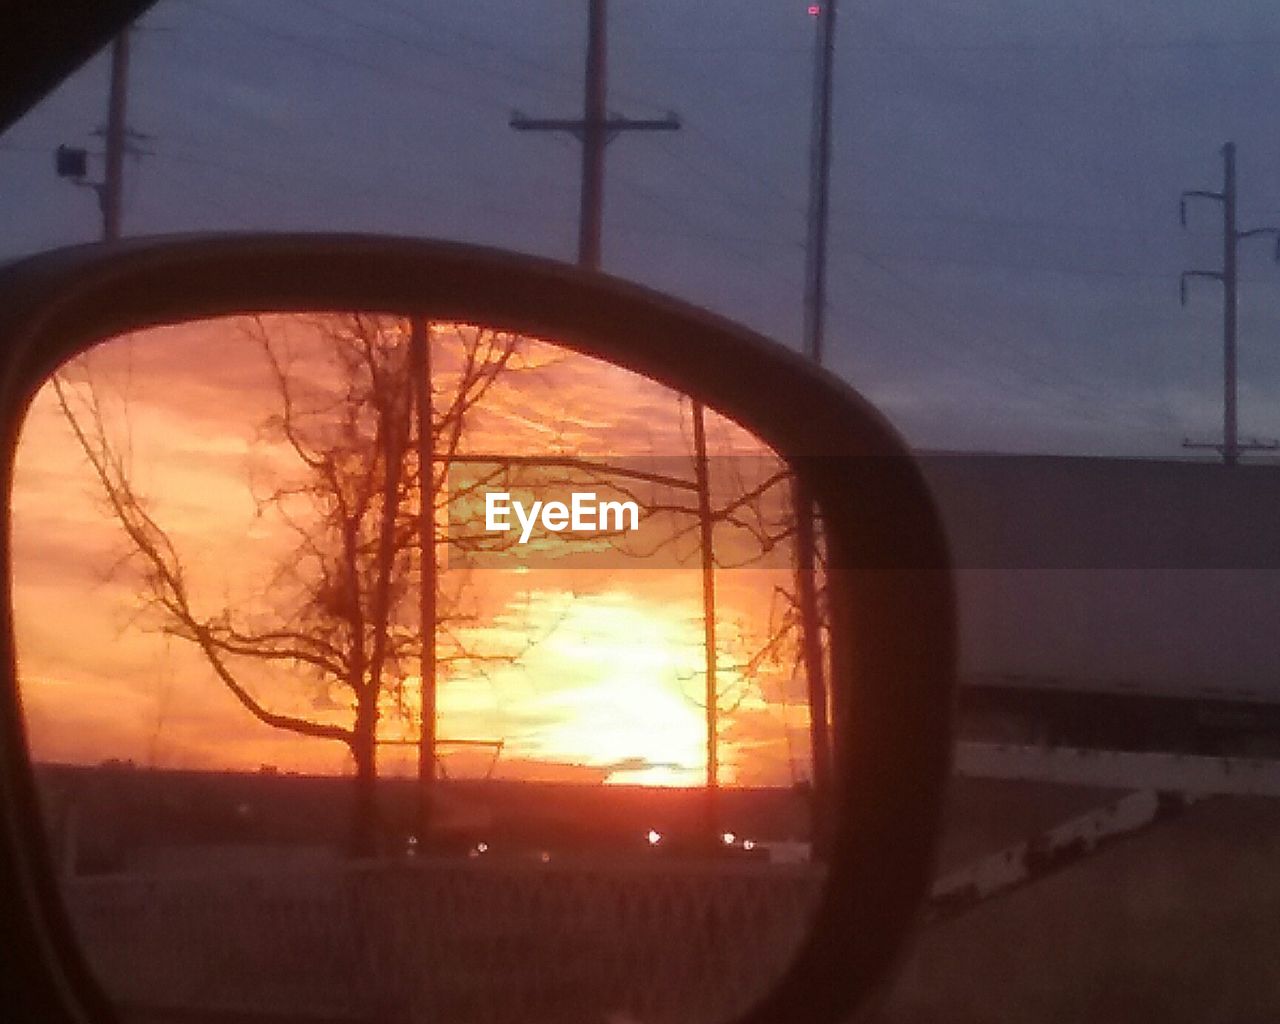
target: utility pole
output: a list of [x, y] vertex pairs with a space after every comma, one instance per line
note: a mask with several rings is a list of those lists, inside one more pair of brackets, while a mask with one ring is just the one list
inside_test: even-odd
[[418, 748], [419, 796], [417, 810], [416, 833], [420, 844], [426, 844], [433, 816], [436, 784], [437, 676], [436, 638], [437, 620], [437, 582], [434, 471], [434, 437], [432, 421], [432, 387], [429, 326], [421, 317], [412, 317], [410, 325], [409, 369], [415, 398], [417, 462], [420, 480], [417, 530], [420, 553], [419, 626], [421, 641], [419, 664], [421, 721]]
[[127, 27], [114, 38], [112, 50], [107, 121], [105, 131], [105, 171], [103, 185], [99, 193], [103, 224], [103, 241], [114, 241], [120, 237], [123, 193], [123, 166], [126, 143], [126, 118], [129, 51], [129, 31]]
[[1223, 286], [1223, 340], [1224, 350], [1223, 401], [1223, 439], [1221, 443], [1183, 441], [1186, 448], [1207, 448], [1220, 451], [1225, 465], [1237, 465], [1241, 451], [1278, 448], [1280, 443], [1250, 439], [1242, 443], [1238, 436], [1238, 368], [1237, 364], [1238, 244], [1241, 239], [1268, 234], [1277, 238], [1276, 259], [1280, 262], [1280, 229], [1268, 226], [1239, 232], [1237, 224], [1236, 148], [1234, 142], [1226, 142], [1221, 150], [1224, 166], [1222, 191], [1186, 190], [1180, 196], [1180, 221], [1184, 228], [1187, 224], [1187, 200], [1191, 198], [1207, 199], [1221, 204], [1223, 215], [1223, 253], [1221, 270], [1185, 270], [1180, 277], [1180, 302], [1185, 306], [1188, 298], [1187, 281], [1194, 276], [1219, 280]]
[[[509, 121], [512, 128], [525, 131], [565, 131], [577, 138], [583, 145], [579, 224], [578, 266], [590, 270], [600, 270], [604, 196], [604, 150], [608, 142], [625, 131], [678, 131], [681, 121], [674, 112], [661, 119], [637, 119], [607, 115], [607, 19], [606, 0], [588, 0], [588, 26], [582, 119], [534, 119], [515, 112]], [[696, 399], [691, 403], [695, 437], [695, 471], [699, 505], [705, 652], [707, 829], [710, 841], [717, 842], [720, 833], [718, 803], [718, 687], [716, 673], [716, 650], [713, 527], [710, 506], [710, 488], [705, 436], [705, 406]]]
[[606, 144], [619, 134], [628, 131], [671, 131], [680, 129], [680, 121], [673, 112], [660, 119], [636, 119], [608, 115], [606, 107], [607, 87], [607, 23], [606, 0], [589, 0], [583, 114], [582, 119], [529, 118], [517, 112], [512, 114], [509, 124], [513, 129], [523, 131], [564, 131], [576, 137], [582, 143], [582, 171], [579, 225], [578, 264], [586, 269], [599, 270], [601, 261], [601, 243], [604, 197], [604, 151]]
[[720, 833], [719, 796], [717, 648], [716, 633], [716, 611], [714, 575], [713, 523], [710, 504], [710, 489], [703, 404], [695, 401], [692, 409], [695, 453], [695, 469], [700, 535], [704, 628], [706, 722], [706, 773], [707, 823], [711, 842], [715, 843]]
[[127, 125], [127, 100], [131, 28], [125, 28], [112, 42], [111, 51], [106, 125], [95, 133], [104, 138], [104, 170], [102, 182], [86, 181], [88, 152], [82, 147], [59, 146], [55, 155], [55, 168], [58, 175], [73, 180], [75, 184], [95, 189], [102, 217], [102, 240], [108, 242], [118, 240], [122, 231], [124, 160], [126, 153], [142, 155], [147, 152], [131, 145], [131, 140], [147, 140], [149, 136], [130, 131]]
[[816, 23], [808, 211], [808, 232], [805, 272], [804, 339], [806, 355], [820, 365], [823, 361], [823, 340], [830, 156], [831, 150], [831, 118], [836, 0], [826, 0], [809, 8]]
[[[816, 519], [812, 497], [798, 480], [793, 489], [793, 505], [796, 511], [796, 593], [801, 626], [801, 640], [809, 709], [812, 801], [811, 817], [815, 852], [825, 849], [830, 788], [831, 743], [829, 717], [830, 711], [817, 584], [817, 552]], [[823, 0], [808, 9], [816, 20], [804, 311], [804, 349], [807, 356], [820, 365], [824, 355], [825, 289], [833, 73], [836, 0]]]

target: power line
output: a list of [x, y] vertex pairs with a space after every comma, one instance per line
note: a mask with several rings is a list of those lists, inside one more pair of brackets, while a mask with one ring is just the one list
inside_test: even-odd
[[759, 172], [748, 171], [747, 167], [752, 161], [741, 151], [709, 133], [697, 123], [686, 119], [685, 126], [691, 136], [709, 148], [726, 167], [735, 171], [742, 180], [749, 182], [768, 193], [789, 211], [801, 214], [805, 208], [805, 202], [789, 194], [774, 181]]
[[894, 30], [888, 29], [883, 20], [872, 15], [863, 8], [852, 13], [886, 41], [880, 45], [857, 43], [851, 49], [873, 52], [899, 53], [906, 52], [1035, 52], [1114, 51], [1121, 52], [1144, 51], [1217, 50], [1249, 48], [1262, 49], [1280, 49], [1280, 37], [1254, 37], [1231, 39], [1204, 37], [1189, 37], [1159, 40], [1122, 39], [1111, 36], [1099, 39], [1027, 38], [994, 39], [970, 42], [917, 43], [901, 39]]
[[[793, 249], [799, 244], [792, 240], [728, 234], [713, 227], [700, 231], [687, 227], [692, 220], [689, 209], [629, 180], [626, 175], [619, 175], [624, 184], [647, 202], [662, 209], [679, 225], [686, 225], [682, 230], [676, 226], [665, 232], [650, 224], [633, 226], [620, 224], [619, 228], [630, 233], [664, 234], [697, 239], [736, 247], [735, 252], [748, 260], [754, 255], [749, 249], [766, 246], [782, 249]], [[1166, 275], [1093, 267], [1043, 266], [949, 258], [897, 252], [877, 253], [859, 247], [851, 252], [862, 259], [912, 262], [965, 267], [993, 267], [1015, 271], [1144, 280], [1167, 280]], [[297, 193], [296, 179], [276, 178], [265, 172], [231, 164], [225, 160], [170, 153], [157, 156], [163, 159], [202, 165], [269, 184], [272, 188]], [[758, 183], [762, 191], [774, 192], [786, 198], [766, 177], [748, 174], [744, 170], [742, 178]], [[18, 144], [4, 142], [0, 147], [10, 151], [25, 151]], [[705, 162], [701, 169], [694, 167], [695, 173], [702, 174], [710, 181]], [[686, 166], [693, 167], [692, 162], [671, 154], [668, 147], [662, 147]], [[726, 166], [742, 168], [742, 163], [730, 162]], [[36, 147], [28, 147], [25, 152], [36, 152]], [[734, 203], [746, 210], [745, 203]], [[705, 139], [710, 137], [697, 131]]]
[[[895, 251], [872, 251], [855, 243], [837, 243], [834, 251], [859, 257], [943, 267], [949, 266], [965, 269], [994, 269], [1033, 274], [1168, 283], [1176, 273], [1173, 269], [1165, 273], [1097, 266], [1037, 263]], [[1004, 229], [1089, 231], [1106, 230], [1114, 225], [980, 217], [915, 215], [902, 219], [964, 224]], [[792, 248], [800, 243], [786, 238], [728, 234], [715, 227], [706, 228], [704, 220], [704, 229], [698, 232], [684, 231], [685, 236], [747, 245]], [[746, 172], [741, 161], [726, 160], [726, 164], [742, 171], [741, 176], [786, 203], [789, 210], [791, 202], [776, 184], [762, 175]], [[661, 146], [664, 153], [704, 177], [710, 183], [712, 177], [704, 163], [701, 168], [669, 147]], [[717, 191], [727, 204], [759, 217], [759, 208], [748, 208], [740, 193], [732, 195]], [[683, 123], [693, 136], [708, 140], [706, 134], [686, 119]], [[675, 212], [667, 209], [671, 216], [685, 222], [690, 220], [686, 211]], [[651, 193], [643, 193], [636, 187], [635, 192], [650, 200], [657, 198]]]
[[[1021, 358], [1039, 362], [1041, 373], [1016, 368], [1018, 377], [1056, 394], [1068, 393], [1077, 404], [1084, 404], [1098, 390], [1066, 375], [1063, 367], [1047, 363], [1037, 357], [1034, 349], [1009, 342], [999, 346], [994, 345], [999, 336], [989, 325], [974, 326], [972, 335], [957, 333], [953, 326], [943, 324], [925, 313], [934, 298], [916, 284], [877, 258], [877, 254], [863, 251], [846, 251], [899, 283], [925, 296], [930, 301], [911, 303], [897, 299], [881, 288], [873, 289], [885, 308], [895, 310], [926, 329], [927, 335], [950, 338], [953, 346], [943, 349], [932, 346], [919, 334], [904, 335], [900, 338], [949, 369], [980, 379], [1000, 377], [999, 364], [1008, 365], [1008, 355], [1016, 350]], [[662, 234], [711, 242], [758, 268], [760, 245], [799, 250], [800, 242], [726, 235], [717, 232], [692, 230], [688, 225], [698, 223], [698, 217], [690, 209], [673, 207], [670, 201], [622, 174], [616, 177], [631, 191], [679, 224], [686, 225], [683, 229], [662, 230], [651, 225], [615, 224], [614, 229], [625, 234]], [[959, 353], [985, 352], [996, 359], [996, 365], [978, 365], [960, 358]], [[770, 271], [771, 278], [798, 287], [802, 284], [800, 276]], [[853, 316], [838, 300], [835, 304], [847, 320]], [[1007, 378], [1002, 380], [1005, 387], [1014, 389], [1018, 386]]]
[[[1021, 360], [1030, 359], [1040, 367], [1039, 372], [1018, 370], [1020, 377], [1054, 393], [1068, 393], [1079, 406], [1097, 394], [1097, 387], [1067, 373], [1066, 367], [1039, 359], [1034, 348], [1007, 341], [997, 347], [994, 343], [1000, 336], [989, 324], [972, 325], [973, 334], [961, 335], [922, 314], [936, 298], [890, 265], [891, 260], [921, 260], [928, 263], [973, 268], [996, 267], [1003, 270], [1043, 272], [1057, 274], [1115, 277], [1168, 284], [1175, 274], [1133, 273], [1095, 268], [1027, 266], [1023, 264], [962, 261], [877, 252], [847, 245], [838, 251], [843, 255], [852, 256], [926, 298], [925, 303], [906, 303], [877, 288], [877, 294], [885, 306], [901, 313], [936, 334], [951, 338], [962, 350], [984, 352], [1005, 364], [1015, 349]], [[663, 197], [620, 173], [618, 177], [632, 192], [682, 226], [664, 230], [652, 226], [615, 225], [625, 233], [663, 234], [710, 242], [754, 265], [759, 266], [758, 248], [797, 249], [799, 243], [771, 238], [731, 235], [709, 228], [690, 208], [673, 206], [669, 197]], [[945, 351], [925, 348], [932, 357], [962, 372], [990, 376], [991, 367], [982, 370], [956, 362], [953, 348]], [[799, 284], [795, 278], [771, 272], [771, 277]], [[917, 348], [925, 345], [922, 338], [912, 336], [908, 338]], [[1062, 341], [1059, 347], [1068, 352], [1071, 346]]]
[[677, 44], [648, 44], [645, 49], [667, 53], [758, 55], [776, 55], [780, 56], [809, 54], [812, 50], [812, 46], [802, 45], [772, 46], [768, 45]]
[[[459, 60], [456, 51], [433, 42], [423, 31], [414, 31], [407, 33], [353, 16], [345, 10], [319, 0], [292, 0], [297, 3], [321, 12], [336, 20], [392, 42], [416, 55], [426, 52], [447, 62], [468, 66], [465, 61]], [[544, 85], [526, 75], [521, 75], [501, 67], [488, 67], [481, 69], [473, 66], [472, 70], [479, 72], [487, 78], [498, 78], [542, 92], [552, 91]], [[497, 107], [502, 103], [495, 97], [490, 96], [492, 103]]]
[[416, 54], [424, 52], [440, 57], [448, 57], [448, 52], [417, 33], [410, 36], [392, 31], [386, 27], [351, 15], [348, 11], [331, 5], [321, 0], [292, 0], [292, 2], [322, 13], [338, 21], [381, 37], [411, 50]]
[[426, 20], [422, 10], [388, 0], [374, 0], [374, 5], [398, 12], [427, 32], [445, 31], [457, 40], [476, 49], [487, 51], [551, 77], [562, 79], [576, 86], [580, 84], [576, 75], [567, 70], [554, 67], [532, 59], [514, 49], [502, 46], [489, 39], [468, 32], [453, 25], [442, 24], [438, 16], [435, 21]]
[[[623, 184], [627, 190], [667, 216], [673, 223], [682, 226], [662, 233], [675, 237], [682, 237], [710, 242], [730, 249], [747, 259], [758, 261], [760, 248], [801, 251], [802, 243], [797, 240], [781, 240], [775, 237], [740, 236], [723, 233], [714, 225], [708, 226], [703, 217], [686, 206], [673, 205], [673, 199], [661, 195], [624, 172], [615, 172], [615, 178]], [[655, 233], [659, 231], [650, 225], [641, 230]], [[701, 230], [693, 230], [700, 225]]]
[[[180, 174], [187, 178], [188, 186], [183, 189], [184, 198], [191, 198], [220, 215], [224, 223], [234, 222], [249, 228], [255, 227], [245, 215], [243, 209], [235, 208], [219, 199], [200, 186], [206, 182], [198, 176], [190, 174], [192, 165], [185, 165], [177, 168]], [[194, 190], [189, 186], [193, 184], [197, 186]]]
[[880, 209], [864, 206], [848, 208], [845, 212], [865, 218], [906, 223], [932, 223], [1040, 233], [1057, 231], [1079, 233], [1094, 232], [1116, 234], [1120, 229], [1115, 221], [1058, 220], [1039, 218], [1022, 218], [946, 212], [919, 213]]
[[[776, 205], [771, 209], [762, 207], [757, 196], [750, 195], [741, 187], [730, 182], [716, 167], [705, 160], [699, 160], [686, 151], [659, 140], [656, 147], [667, 157], [692, 173], [680, 178], [681, 183], [690, 185], [688, 196], [702, 206], [717, 205], [732, 213], [747, 217], [756, 222], [761, 221], [766, 212], [775, 218], [796, 211], [779, 209]], [[778, 230], [777, 234], [784, 235], [788, 230]]]
[[[999, 360], [1006, 360], [1015, 351], [1020, 359], [1029, 359], [1041, 369], [1040, 374], [1017, 370], [1020, 376], [1048, 390], [1051, 394], [1071, 396], [1077, 404], [1077, 409], [1099, 395], [1100, 389], [1097, 383], [1088, 383], [1063, 366], [1046, 361], [1032, 348], [1007, 338], [987, 324], [978, 324], [970, 318], [971, 335], [957, 335], [951, 327], [935, 320], [933, 329], [944, 336], [949, 336], [971, 351], [983, 351]], [[869, 255], [861, 255], [864, 262], [924, 297], [927, 302], [909, 304], [896, 301], [882, 290], [876, 290], [881, 299], [921, 325], [930, 327], [930, 320], [924, 312], [935, 300], [914, 281]], [[1113, 416], [1117, 410], [1124, 416], [1144, 424], [1149, 423], [1145, 418], [1135, 416], [1134, 411], [1127, 403], [1117, 407], [1112, 401]], [[1041, 333], [1056, 341], [1057, 351], [1070, 351], [1071, 346], [1061, 338], [1053, 338], [1053, 331], [1041, 329]], [[957, 312], [955, 307], [949, 307], [954, 316]], [[932, 351], [936, 359], [938, 351]]]
[[265, 45], [264, 36], [275, 39], [309, 55], [319, 56], [363, 71], [375, 77], [400, 85], [410, 82], [414, 87], [453, 100], [457, 100], [488, 110], [502, 105], [495, 99], [474, 92], [450, 90], [424, 80], [418, 75], [395, 70], [392, 65], [363, 60], [344, 50], [329, 46], [316, 39], [295, 34], [266, 23], [199, 0], [185, 0], [188, 4], [247, 31], [257, 40]]
[[1040, 264], [986, 259], [961, 258], [892, 251], [873, 251], [848, 243], [835, 245], [834, 251], [864, 258], [872, 257], [889, 262], [900, 262], [938, 267], [950, 267], [969, 270], [996, 270], [1027, 274], [1037, 274], [1095, 279], [1168, 283], [1176, 278], [1177, 272], [1132, 271], [1115, 268]]
[[[298, 196], [300, 183], [324, 190], [329, 185], [316, 179], [299, 178], [291, 170], [288, 177], [279, 176], [252, 166], [210, 156], [167, 150], [160, 150], [151, 155], [160, 161], [215, 170], [222, 173], [267, 186], [283, 194]], [[333, 198], [332, 194], [312, 191], [311, 198], [327, 203]], [[336, 178], [332, 184], [340, 186], [343, 192], [350, 193], [353, 189], [349, 182]]]
[[[917, 333], [902, 335], [899, 340], [907, 342], [929, 358], [950, 369], [978, 379], [997, 378], [1006, 388], [1015, 390], [1020, 386], [1001, 372], [1001, 365], [1013, 371], [1021, 381], [1032, 383], [1053, 394], [1069, 396], [1078, 406], [1096, 394], [1097, 389], [1065, 374], [1063, 367], [1040, 360], [1033, 348], [1006, 343], [994, 345], [999, 336], [989, 325], [972, 325], [972, 333], [961, 333], [924, 313], [930, 303], [910, 302], [895, 298], [882, 288], [873, 288], [884, 309], [896, 311], [926, 329], [926, 337]], [[660, 228], [651, 222], [637, 224], [615, 220], [612, 230], [623, 235], [652, 235], [684, 238], [711, 243], [755, 268], [760, 267], [759, 246], [800, 250], [800, 242], [723, 234], [714, 230], [695, 230], [688, 225], [700, 222], [693, 210], [678, 205], [619, 171], [614, 177], [624, 188], [683, 227]], [[851, 252], [869, 265], [932, 301], [933, 297], [890, 266], [878, 260], [875, 253]], [[799, 275], [774, 270], [769, 271], [770, 279], [797, 287], [802, 284]], [[1016, 350], [1020, 359], [1030, 359], [1039, 365], [1040, 373], [1014, 366], [1007, 359]], [[993, 364], [978, 364], [960, 355], [984, 352], [997, 361]], [[948, 349], [932, 346], [925, 338], [945, 336], [953, 343]], [[533, 217], [526, 211], [514, 211], [529, 219], [560, 223], [559, 218]], [[842, 316], [851, 319], [853, 315], [837, 301]]]
[[[1039, 362], [1042, 373], [1017, 370], [1022, 378], [1054, 392], [1067, 392], [1079, 402], [1093, 390], [1061, 367], [1043, 362], [1030, 347], [1005, 340], [1003, 344], [992, 345], [1000, 341], [1001, 336], [985, 325], [970, 335], [956, 334], [952, 327], [928, 316], [925, 312], [929, 304], [909, 303], [895, 299], [881, 289], [876, 289], [882, 301], [928, 329], [957, 341], [969, 352], [985, 350], [989, 356], [994, 354], [998, 362], [1007, 362], [1008, 353], [1016, 351], [1021, 358]], [[864, 262], [905, 286], [923, 294], [916, 284], [872, 257], [863, 256]], [[949, 356], [954, 354], [954, 350], [946, 350]]]
[[1023, 52], [1028, 53], [1094, 51], [1135, 52], [1218, 51], [1238, 49], [1280, 49], [1280, 37], [1250, 39], [1193, 39], [1152, 41], [1130, 40], [996, 40], [970, 43], [922, 43], [898, 42], [882, 45], [856, 44], [850, 49], [871, 52], [894, 53], [970, 53]]
[[[1017, 273], [1158, 283], [1166, 285], [1175, 280], [1178, 272], [1131, 271], [1116, 268], [1056, 265], [943, 256], [887, 250], [872, 250], [856, 244], [838, 242], [831, 247], [835, 255], [856, 257], [863, 260], [917, 264], [935, 267], [952, 267], [965, 270], [996, 270]], [[662, 232], [668, 235], [725, 244], [791, 250], [798, 248], [802, 243], [795, 239], [727, 233], [714, 226], [709, 226], [690, 210], [673, 208], [669, 201], [624, 175], [618, 173], [617, 178], [627, 183], [634, 193], [665, 213], [674, 221], [687, 225], [703, 225], [701, 230], [684, 229]], [[1264, 283], [1264, 278], [1241, 278], [1242, 282]]]
[[[399, 12], [425, 31], [434, 32], [445, 31], [458, 41], [476, 50], [487, 51], [507, 62], [512, 62], [577, 89], [581, 84], [581, 77], [577, 72], [545, 63], [530, 57], [525, 52], [483, 36], [479, 36], [460, 28], [454, 23], [441, 22], [439, 9], [433, 10], [434, 20], [427, 20], [423, 11], [395, 0], [373, 0], [375, 5]], [[650, 99], [612, 87], [611, 94], [639, 107], [660, 110]], [[495, 70], [496, 74], [518, 84], [529, 84], [544, 91], [552, 91], [546, 86], [538, 86], [526, 77], [512, 77], [509, 71]], [[557, 91], [564, 87], [556, 86]]]

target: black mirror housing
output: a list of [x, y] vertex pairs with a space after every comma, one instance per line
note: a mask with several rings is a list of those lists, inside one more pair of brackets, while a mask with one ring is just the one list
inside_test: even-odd
[[[0, 412], [5, 442], [0, 464], [6, 489], [0, 563], [12, 584], [10, 506], [15, 450], [27, 404], [58, 365], [104, 337], [168, 323], [235, 313], [363, 309], [494, 326], [551, 339], [699, 398], [752, 430], [787, 460], [821, 511], [830, 551], [834, 791], [827, 881], [811, 932], [779, 985], [743, 1022], [842, 1020], [884, 980], [902, 949], [930, 880], [949, 761], [956, 655], [952, 577], [942, 529], [923, 479], [903, 442], [875, 409], [843, 382], [792, 352], [719, 317], [634, 285], [550, 261], [458, 244], [369, 236], [313, 235], [228, 235], [146, 239], [61, 250], [12, 265], [0, 273]], [[11, 586], [7, 586], [0, 617], [4, 687], [0, 700], [0, 916], [7, 922], [8, 942], [0, 996], [18, 1011], [10, 1020], [113, 1020], [109, 1003], [93, 981], [62, 910], [42, 831], [17, 688]]]

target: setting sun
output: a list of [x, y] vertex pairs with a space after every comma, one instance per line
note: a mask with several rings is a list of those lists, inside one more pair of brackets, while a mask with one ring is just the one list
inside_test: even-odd
[[706, 751], [705, 714], [691, 696], [689, 682], [698, 678], [702, 656], [700, 627], [691, 617], [697, 606], [660, 608], [646, 605], [622, 590], [579, 598], [566, 608], [561, 626], [525, 659], [533, 680], [558, 680], [558, 686], [530, 694], [525, 703], [528, 717], [545, 716], [548, 724], [517, 749], [527, 757], [566, 758], [588, 765], [609, 768], [608, 781], [656, 784], [697, 785], [704, 779]]

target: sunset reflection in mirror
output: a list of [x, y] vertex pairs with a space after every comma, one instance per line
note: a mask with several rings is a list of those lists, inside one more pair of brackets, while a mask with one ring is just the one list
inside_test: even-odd
[[[482, 327], [358, 313], [225, 318], [152, 329], [109, 341], [69, 364], [36, 395], [21, 436], [14, 491], [14, 589], [22, 701], [35, 760], [56, 765], [121, 764], [168, 771], [359, 777], [424, 781], [430, 791], [397, 817], [370, 795], [361, 825], [368, 850], [469, 819], [467, 801], [451, 794], [449, 782], [547, 782], [777, 792], [797, 808], [775, 839], [806, 842], [811, 773], [812, 731], [796, 583], [793, 501], [784, 463], [745, 428], [654, 381], [563, 347]], [[554, 529], [555, 517], [503, 532], [486, 529], [486, 494], [495, 490], [530, 508], [581, 493], [631, 512], [630, 521]], [[718, 836], [745, 830], [728, 809], [690, 799], [686, 831]], [[430, 428], [422, 417], [420, 381], [430, 380]], [[433, 569], [423, 567], [421, 538], [434, 534]], [[430, 463], [429, 508], [423, 508], [420, 464]], [[434, 621], [434, 643], [422, 643], [424, 621]]]

